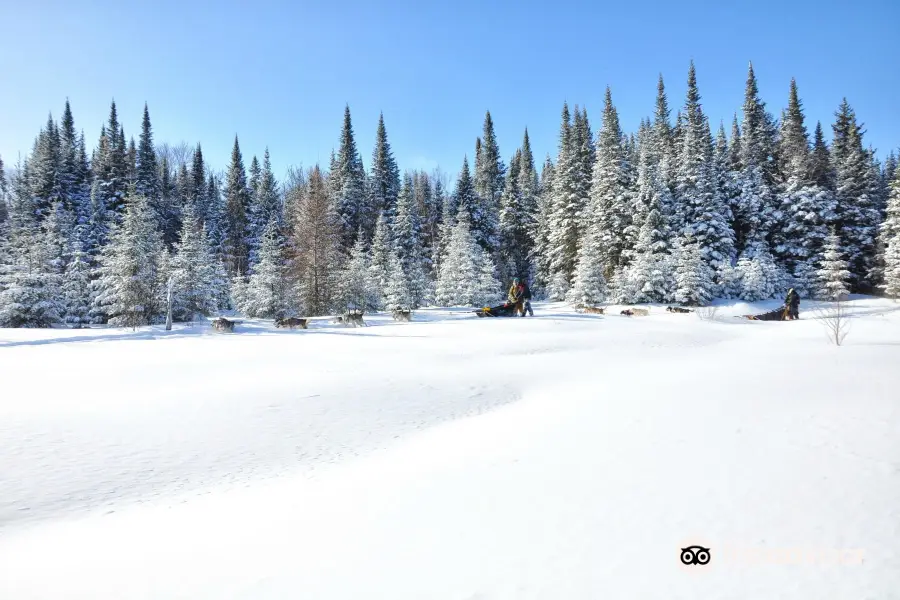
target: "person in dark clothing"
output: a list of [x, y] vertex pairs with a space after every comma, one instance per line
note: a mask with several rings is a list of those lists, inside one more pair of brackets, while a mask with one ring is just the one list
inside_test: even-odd
[[523, 303], [522, 313], [521, 316], [525, 317], [527, 312], [530, 316], [534, 316], [530, 301], [532, 296], [530, 289], [525, 280], [523, 279], [520, 283], [522, 290], [521, 296]]
[[785, 302], [785, 306], [788, 312], [788, 320], [794, 320], [799, 319], [799, 309], [800, 299], [799, 295], [794, 288], [791, 288], [788, 293]]

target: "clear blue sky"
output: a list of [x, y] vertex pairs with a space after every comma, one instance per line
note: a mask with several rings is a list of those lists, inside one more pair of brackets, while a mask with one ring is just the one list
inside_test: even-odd
[[383, 110], [389, 137], [401, 168], [441, 168], [455, 176], [465, 153], [472, 156], [486, 108], [492, 111], [503, 156], [508, 162], [527, 125], [538, 158], [555, 151], [562, 100], [586, 106], [594, 129], [599, 128], [604, 88], [609, 84], [625, 130], [635, 131], [641, 117], [652, 114], [658, 73], [665, 77], [673, 111], [682, 104], [689, 59], [695, 60], [704, 106], [714, 125], [740, 109], [748, 60], [754, 63], [764, 100], [776, 116], [786, 103], [790, 78], [796, 76], [811, 132], [818, 118], [829, 133], [834, 110], [845, 95], [869, 130], [865, 139], [883, 155], [900, 145], [900, 3], [896, 0], [760, 0], [750, 3], [574, 0], [566, 3], [525, 1], [381, 2], [364, 1], [132, 2], [0, 0], [0, 54], [5, 58], [0, 78], [0, 154], [9, 166], [26, 153], [49, 111], [58, 119], [66, 96], [71, 99], [77, 127], [85, 131], [89, 145], [94, 146], [114, 96], [128, 136], [137, 137], [144, 100], [148, 102], [157, 141], [202, 143], [206, 157], [217, 170], [225, 167], [234, 135], [239, 134], [246, 161], [269, 145], [277, 175], [289, 165], [325, 163], [338, 138], [344, 104], [349, 103], [363, 160], [369, 165], [378, 113]]

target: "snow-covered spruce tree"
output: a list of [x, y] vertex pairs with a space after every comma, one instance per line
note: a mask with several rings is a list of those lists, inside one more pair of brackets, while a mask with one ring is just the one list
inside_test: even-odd
[[749, 246], [764, 241], [771, 242], [778, 218], [776, 214], [777, 198], [772, 189], [775, 178], [776, 133], [771, 116], [766, 110], [765, 104], [759, 97], [757, 81], [751, 64], [748, 69], [740, 143], [740, 161], [741, 165], [740, 182], [741, 194], [738, 199], [735, 214], [735, 229], [736, 249], [739, 254]]
[[473, 233], [481, 247], [493, 254], [499, 249], [499, 229], [498, 216], [501, 196], [503, 189], [506, 169], [501, 159], [491, 116], [489, 110], [485, 117], [481, 142], [481, 151], [477, 153], [474, 177], [474, 187], [477, 207], [471, 212]]
[[67, 265], [63, 276], [62, 291], [65, 308], [64, 322], [74, 328], [79, 328], [91, 322], [90, 316], [92, 299], [91, 282], [91, 266], [90, 257], [76, 242], [73, 246], [71, 259]]
[[677, 302], [691, 306], [702, 306], [709, 302], [714, 296], [715, 288], [712, 269], [703, 258], [702, 252], [698, 244], [689, 235], [677, 241], [675, 252], [675, 271], [676, 287], [674, 298]]
[[62, 191], [60, 183], [60, 148], [59, 129], [50, 115], [46, 125], [39, 133], [29, 157], [27, 179], [31, 195], [31, 200], [35, 216], [40, 219], [46, 216], [54, 203], [62, 200]]
[[252, 195], [252, 202], [248, 212], [249, 228], [247, 239], [249, 265], [251, 269], [257, 263], [264, 233], [269, 223], [274, 221], [279, 230], [283, 225], [283, 216], [280, 196], [278, 190], [278, 185], [271, 168], [268, 148], [266, 148], [262, 166], [258, 168], [258, 173]]
[[601, 234], [592, 226], [586, 231], [578, 252], [578, 260], [572, 285], [567, 294], [566, 299], [570, 304], [577, 306], [592, 306], [604, 302], [607, 296], [607, 282], [605, 276], [606, 265], [603, 258]]
[[774, 260], [765, 243], [761, 243], [752, 251], [745, 252], [739, 260], [736, 267], [741, 279], [741, 298], [746, 301], [753, 302], [772, 298], [783, 292], [784, 282], [784, 276]]
[[333, 204], [328, 196], [325, 178], [317, 165], [309, 171], [307, 187], [297, 209], [297, 216], [291, 238], [293, 256], [291, 272], [299, 295], [299, 302], [310, 316], [326, 315], [339, 302], [341, 266], [343, 262], [340, 221]]
[[548, 154], [542, 168], [537, 195], [537, 210], [530, 233], [534, 246], [530, 257], [535, 269], [534, 280], [532, 284], [532, 293], [537, 297], [546, 297], [551, 275], [550, 247], [549, 234], [552, 220], [553, 204], [553, 194], [554, 166]]
[[467, 213], [461, 208], [455, 225], [450, 234], [450, 238], [442, 261], [435, 292], [435, 302], [441, 306], [477, 306], [481, 304], [480, 300], [479, 285], [481, 271], [479, 267], [479, 249], [470, 231], [470, 226]]
[[882, 287], [887, 295], [893, 297], [900, 297], [900, 167], [895, 172], [890, 187], [886, 211], [886, 217], [880, 228], [880, 236], [881, 244], [885, 249], [883, 263], [883, 282]]
[[597, 138], [597, 158], [594, 164], [589, 207], [585, 225], [597, 229], [593, 234], [599, 237], [600, 260], [606, 269], [606, 276], [611, 276], [614, 270], [624, 266], [627, 258], [626, 253], [629, 249], [627, 233], [630, 226], [634, 200], [634, 194], [629, 188], [625, 175], [625, 154], [622, 144], [622, 134], [616, 109], [613, 105], [610, 90], [607, 86], [602, 125]]
[[117, 223], [124, 211], [128, 184], [127, 179], [126, 144], [123, 131], [118, 119], [115, 101], [111, 105], [108, 123], [101, 131], [100, 139], [93, 159], [91, 163], [94, 174], [94, 192], [97, 196], [97, 203], [101, 205], [111, 213], [110, 220]]
[[389, 311], [410, 310], [414, 307], [412, 295], [409, 285], [408, 278], [403, 266], [403, 263], [396, 250], [389, 255], [389, 264], [388, 268], [389, 272], [387, 284], [384, 295], [385, 297], [385, 309]]
[[146, 200], [140, 196], [131, 196], [127, 200], [122, 223], [113, 227], [110, 242], [103, 250], [100, 260], [100, 278], [97, 282], [97, 293], [94, 303], [108, 316], [109, 323], [116, 326], [135, 327], [152, 323], [162, 314], [162, 291], [164, 283], [161, 271], [164, 249], [162, 237], [156, 227], [156, 219]]
[[384, 213], [380, 213], [377, 218], [370, 248], [369, 271], [374, 297], [374, 309], [379, 310], [384, 308], [384, 295], [387, 288], [390, 271], [390, 257], [393, 252], [393, 243], [390, 232]]
[[365, 238], [360, 228], [353, 246], [350, 251], [349, 258], [343, 269], [341, 279], [341, 305], [349, 309], [353, 308], [366, 311], [378, 306], [380, 302], [378, 291], [373, 283], [370, 268], [369, 259], [366, 253]]
[[581, 222], [585, 208], [579, 195], [576, 183], [577, 177], [577, 166], [573, 141], [574, 137], [568, 105], [564, 104], [562, 114], [557, 161], [554, 166], [551, 189], [544, 188], [544, 193], [550, 193], [550, 214], [546, 245], [548, 294], [552, 300], [561, 300], [565, 298], [576, 266], [578, 246], [581, 230]]
[[4, 244], [4, 256], [0, 258], [0, 327], [49, 327], [61, 321], [64, 310], [61, 300], [60, 288], [61, 280], [54, 262], [52, 247], [46, 243], [44, 232], [29, 222], [25, 227], [13, 222], [7, 229], [7, 238]]
[[274, 217], [264, 231], [259, 251], [259, 259], [250, 275], [245, 292], [244, 304], [239, 307], [246, 316], [266, 319], [283, 317], [287, 311], [288, 301], [287, 296], [286, 267], [282, 249], [283, 241]]
[[207, 219], [208, 207], [206, 170], [206, 164], [202, 152], [202, 146], [198, 143], [194, 150], [190, 170], [185, 184], [186, 188], [184, 204], [193, 204], [195, 215], [200, 219], [201, 223], [205, 223]]
[[349, 105], [345, 105], [340, 142], [333, 174], [335, 179], [333, 191], [337, 214], [340, 218], [343, 233], [342, 240], [344, 247], [349, 249], [355, 243], [355, 238], [360, 229], [370, 227], [374, 222], [374, 216], [369, 214], [366, 195], [365, 174], [363, 163], [356, 146]]
[[496, 277], [496, 267], [489, 253], [477, 246], [475, 249], [478, 277], [475, 292], [474, 304], [477, 306], [490, 306], [500, 298], [500, 293], [502, 284]]
[[192, 205], [188, 204], [184, 209], [182, 228], [179, 241], [176, 245], [175, 253], [170, 263], [170, 274], [173, 279], [173, 317], [178, 321], [192, 321], [196, 314], [207, 316], [219, 308], [222, 287], [216, 259], [210, 247], [206, 229], [196, 214]]
[[885, 253], [884, 281], [883, 288], [886, 295], [893, 298], [900, 298], [900, 236], [896, 236], [891, 239], [887, 245]]
[[779, 154], [780, 170], [785, 181], [780, 187], [779, 202], [782, 216], [781, 225], [775, 235], [775, 254], [793, 276], [799, 293], [803, 296], [809, 296], [816, 286], [815, 265], [828, 232], [827, 224], [834, 220], [834, 199], [830, 192], [816, 183], [812, 176], [809, 142], [802, 109], [795, 82], [792, 78], [789, 97], [789, 104], [782, 122]]
[[500, 251], [502, 280], [506, 282], [517, 276], [524, 276], [528, 271], [528, 260], [530, 249], [530, 244], [527, 235], [526, 220], [522, 203], [522, 195], [519, 186], [519, 171], [522, 158], [521, 151], [516, 152], [507, 172], [507, 179], [500, 202]]
[[86, 221], [87, 209], [89, 205], [90, 183], [90, 169], [87, 163], [87, 157], [84, 148], [84, 138], [76, 133], [71, 107], [67, 99], [59, 130], [59, 174], [60, 198], [66, 209], [72, 212], [75, 217], [75, 224], [82, 224]]
[[[400, 189], [400, 172], [388, 141], [383, 115], [381, 113], [376, 133], [376, 143], [373, 151], [371, 171], [368, 183], [368, 197], [367, 212], [374, 217], [383, 212], [387, 221], [392, 222], [395, 206]], [[374, 223], [369, 223], [367, 228], [374, 227]]]
[[232, 277], [238, 274], [245, 274], [248, 267], [248, 255], [246, 243], [246, 239], [248, 232], [248, 214], [251, 198], [242, 156], [236, 135], [232, 151], [230, 164], [225, 176], [224, 199], [224, 219], [225, 255], [224, 259], [228, 273]]
[[851, 274], [850, 285], [852, 290], [867, 291], [870, 287], [869, 275], [873, 266], [879, 214], [877, 208], [877, 181], [872, 170], [869, 153], [863, 148], [862, 133], [854, 112], [845, 99], [838, 110], [834, 131], [832, 157], [836, 179], [837, 212], [835, 225], [843, 246], [842, 250], [848, 261]]
[[684, 110], [685, 120], [682, 136], [681, 156], [675, 177], [677, 202], [676, 219], [682, 227], [681, 231], [690, 233], [700, 249], [703, 259], [714, 269], [731, 260], [734, 250], [733, 233], [729, 222], [731, 214], [717, 184], [711, 134], [706, 117], [702, 111], [694, 66], [691, 62], [688, 79], [688, 90]]
[[429, 286], [424, 267], [425, 257], [422, 245], [421, 224], [415, 202], [412, 178], [407, 173], [397, 201], [395, 217], [392, 229], [395, 250], [402, 264], [404, 273], [407, 278], [406, 286], [410, 296], [413, 308], [419, 307], [424, 300]]
[[[593, 183], [593, 173], [597, 154], [597, 150], [586, 110], [575, 105], [571, 134], [572, 156], [572, 167], [571, 171], [572, 197], [577, 199], [577, 204], [582, 207], [582, 214], [578, 224], [578, 240], [582, 237], [591, 219], [590, 209], [591, 205], [591, 191]], [[624, 161], [623, 168], [628, 163]]]
[[826, 239], [825, 245], [818, 272], [821, 298], [829, 300], [838, 300], [849, 294], [849, 285], [852, 275], [848, 269], [849, 263], [844, 257], [841, 240], [833, 229]]
[[635, 290], [634, 302], [640, 303], [666, 301], [673, 290], [669, 290], [670, 269], [671, 265], [666, 252], [667, 244], [664, 238], [663, 225], [657, 195], [652, 201], [651, 209], [641, 228], [637, 242], [634, 249], [632, 262], [627, 269], [627, 276]]
[[[656, 104], [648, 150], [650, 155], [648, 159], [650, 163], [657, 166], [663, 183], [667, 188], [674, 187], [674, 168], [675, 162], [673, 157], [675, 150], [673, 143], [673, 134], [670, 119], [670, 111], [663, 78], [661, 73], [658, 80]], [[662, 205], [664, 218], [669, 218], [675, 208], [671, 203]]]

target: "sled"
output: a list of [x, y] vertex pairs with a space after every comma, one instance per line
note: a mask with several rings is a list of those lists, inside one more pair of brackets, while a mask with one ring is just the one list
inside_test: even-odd
[[780, 307], [780, 308], [758, 315], [742, 315], [741, 318], [745, 318], [749, 320], [770, 321], [786, 321], [789, 313], [788, 307]]
[[510, 317], [515, 316], [515, 305], [510, 303], [503, 303], [505, 304], [494, 307], [487, 307], [473, 311], [479, 317]]

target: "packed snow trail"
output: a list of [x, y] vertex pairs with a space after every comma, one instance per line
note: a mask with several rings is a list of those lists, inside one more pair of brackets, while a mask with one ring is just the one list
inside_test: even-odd
[[[728, 597], [732, 598], [891, 597], [900, 587], [900, 485], [899, 314], [873, 304], [871, 313], [856, 319], [844, 348], [829, 346], [819, 323], [703, 322], [691, 315], [652, 314], [647, 318], [583, 317], [543, 307], [538, 319], [457, 320], [376, 327], [327, 336], [323, 330], [284, 335], [184, 336], [155, 340], [59, 344], [0, 348], [14, 358], [16, 381], [30, 381], [57, 398], [2, 401], [4, 443], [0, 473], [28, 477], [27, 484], [1, 497], [21, 508], [45, 491], [56, 500], [35, 520], [18, 519], [0, 533], [0, 598], [465, 598]], [[73, 371], [101, 360], [133, 374], [175, 364], [168, 387], [157, 377], [143, 377], [144, 396], [114, 397], [121, 378], [91, 380], [102, 391], [71, 402], [76, 386], [35, 376], [51, 360], [66, 360]], [[863, 550], [862, 564], [829, 565], [751, 564], [722, 556], [726, 548]], [[97, 502], [70, 502], [66, 490], [109, 489], [118, 476], [121, 487], [109, 502], [115, 513], [72, 518], [79, 506], [98, 507]], [[713, 548], [712, 564], [687, 570], [678, 561], [679, 549], [693, 542]], [[131, 456], [165, 475], [143, 487], [135, 472], [118, 472]], [[244, 394], [221, 398], [227, 385], [203, 387], [213, 373], [221, 373]], [[179, 454], [187, 447], [230, 458], [232, 465]], [[294, 451], [318, 433], [324, 456]], [[166, 482], [173, 475], [185, 476], [184, 494], [174, 494]], [[236, 486], [221, 474], [236, 465], [244, 467]], [[81, 436], [59, 441], [65, 428]], [[18, 461], [30, 453], [29, 473]], [[448, 421], [493, 407], [487, 414]], [[260, 482], [258, 474], [283, 474]]]

